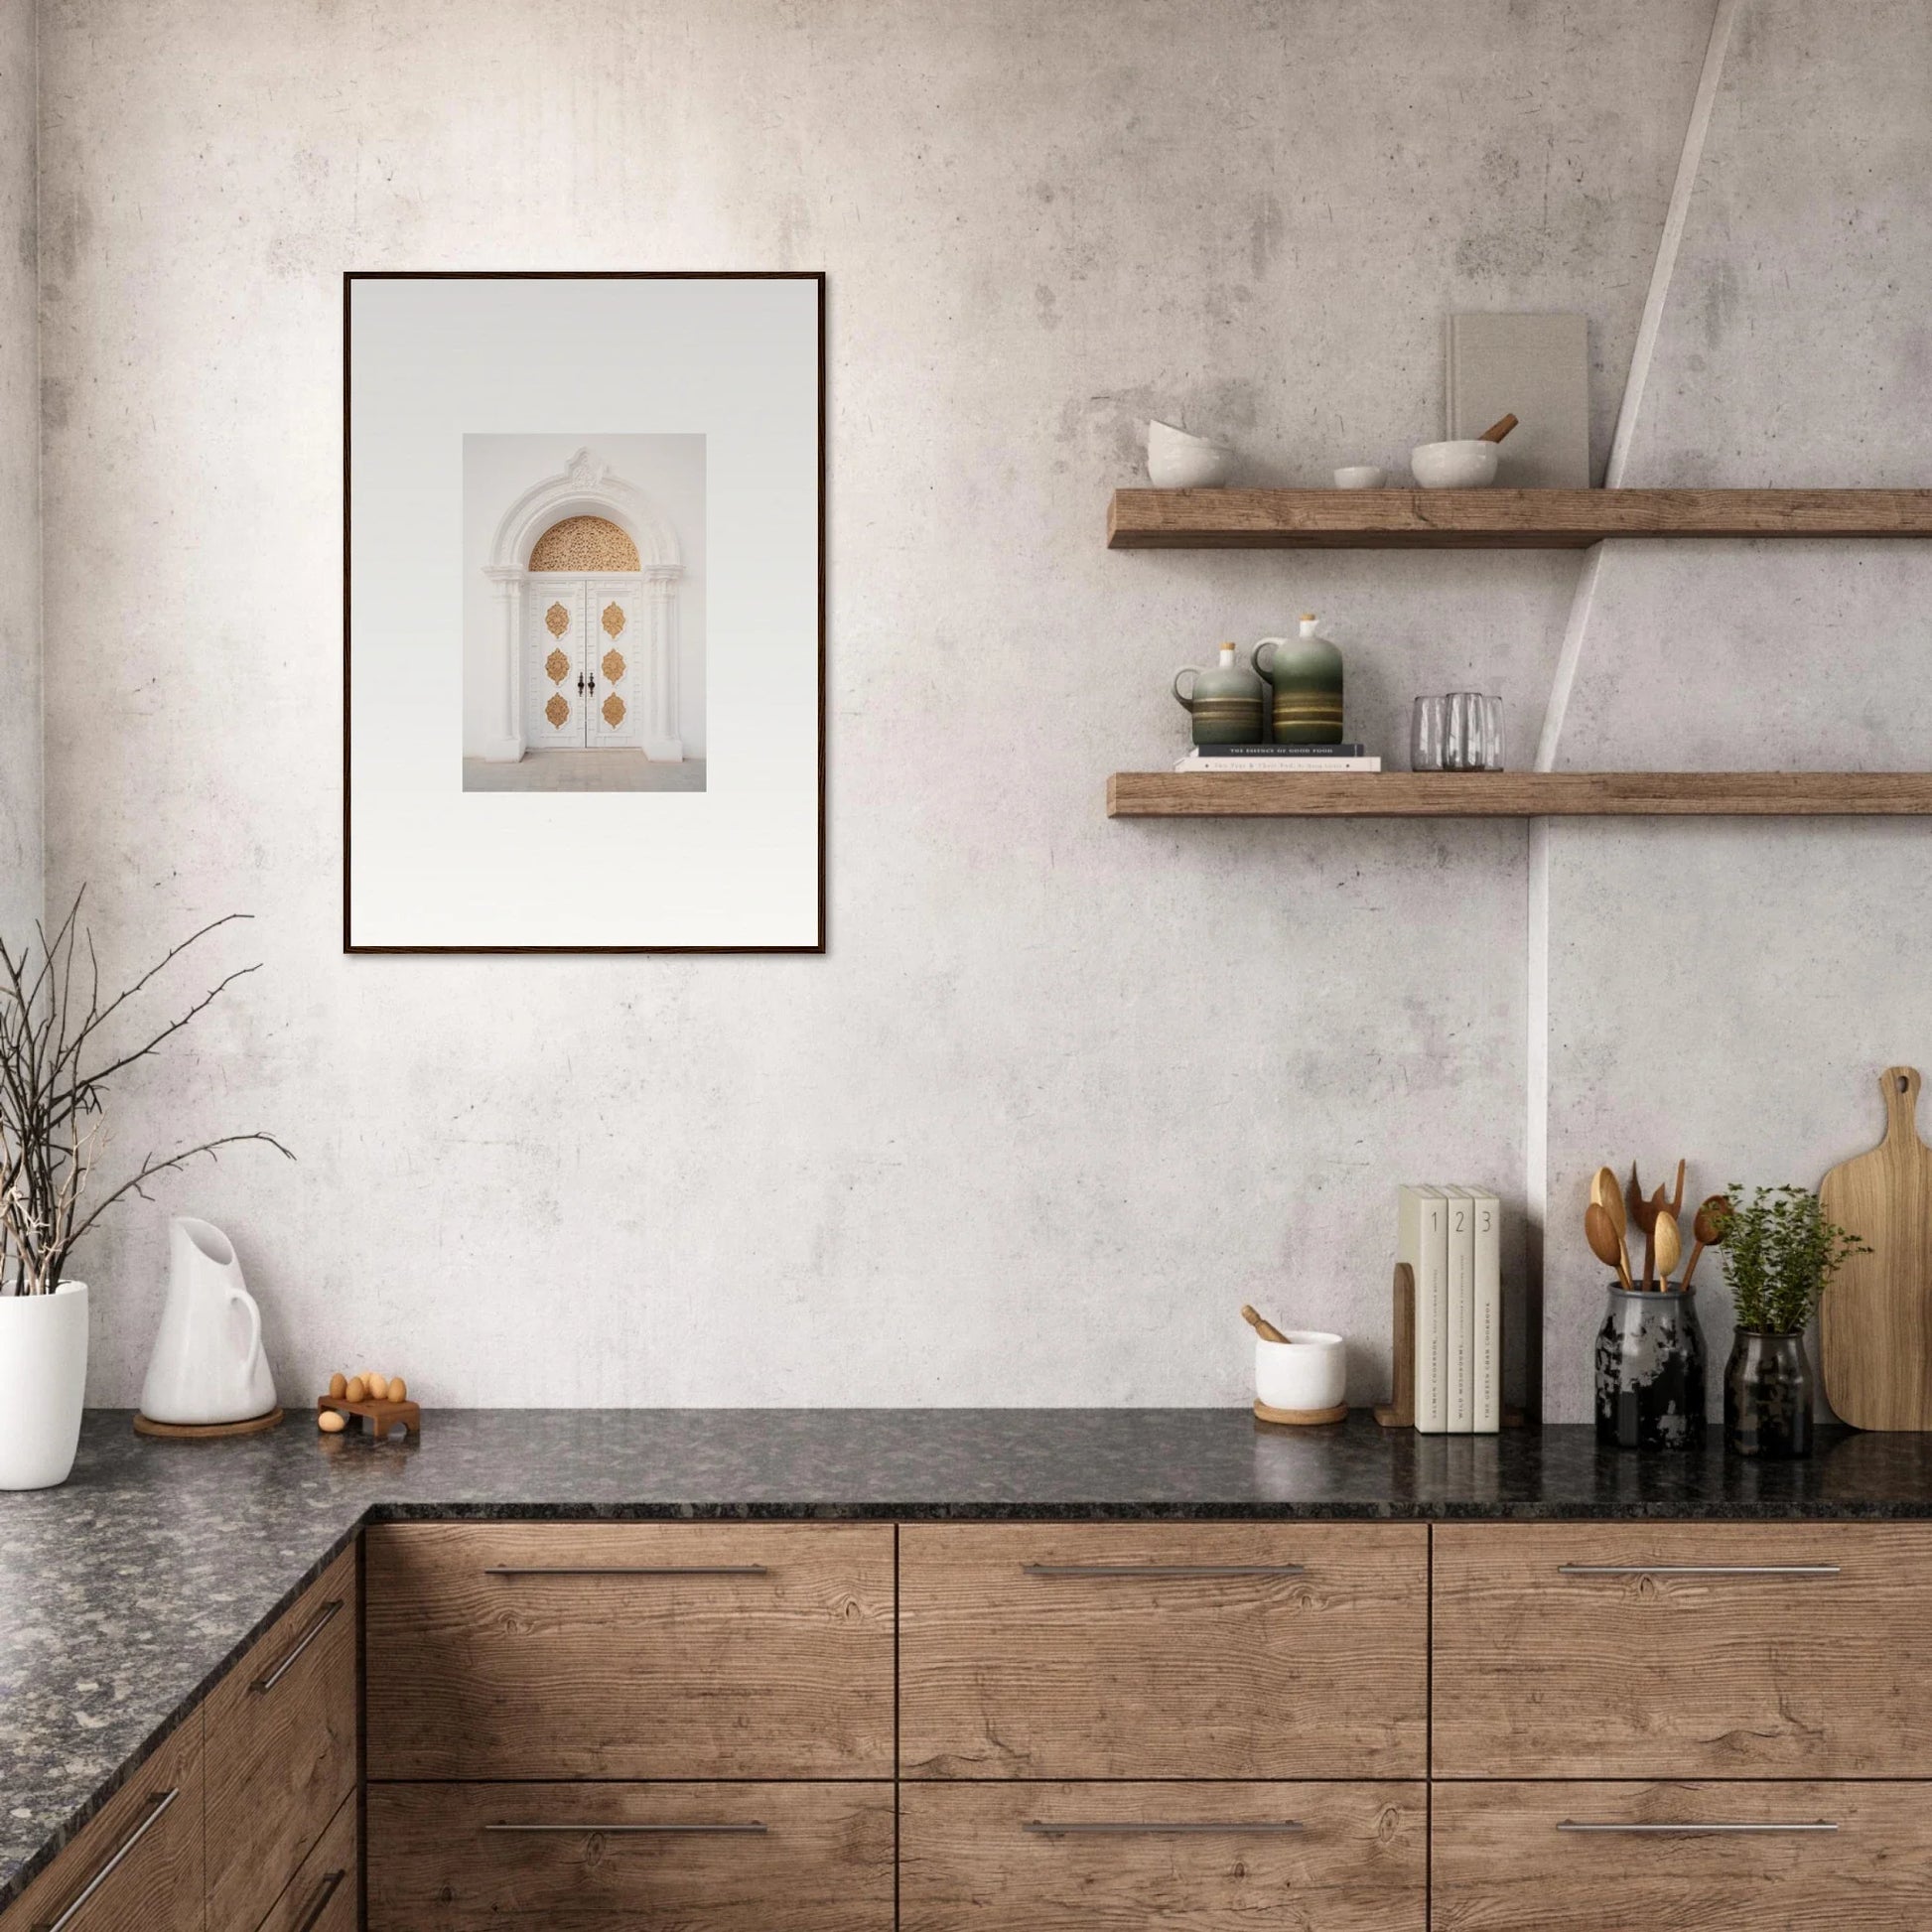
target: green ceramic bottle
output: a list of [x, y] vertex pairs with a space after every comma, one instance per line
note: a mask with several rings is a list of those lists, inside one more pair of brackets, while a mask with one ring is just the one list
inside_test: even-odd
[[[1191, 742], [1196, 747], [1257, 744], [1264, 738], [1264, 685], [1260, 676], [1237, 663], [1234, 643], [1220, 645], [1218, 666], [1205, 669], [1185, 665], [1175, 672], [1173, 684], [1173, 696], [1191, 715]], [[1189, 676], [1195, 681], [1184, 694], [1179, 679]]]
[[1250, 655], [1252, 665], [1271, 683], [1273, 742], [1280, 744], [1328, 745], [1343, 741], [1343, 661], [1337, 646], [1316, 635], [1317, 618], [1304, 613], [1297, 638], [1272, 637], [1259, 640]]

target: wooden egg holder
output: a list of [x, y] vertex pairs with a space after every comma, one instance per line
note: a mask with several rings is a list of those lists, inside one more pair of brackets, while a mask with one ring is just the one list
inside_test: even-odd
[[[1415, 1281], [1410, 1265], [1398, 1262], [1393, 1270], [1392, 1316], [1393, 1392], [1391, 1403], [1375, 1407], [1375, 1419], [1386, 1429], [1415, 1427], [1414, 1399], [1415, 1337]], [[1522, 1428], [1526, 1421], [1523, 1410], [1504, 1408], [1501, 1425], [1506, 1429]]]
[[400, 1423], [408, 1436], [420, 1436], [420, 1408], [415, 1401], [366, 1400], [351, 1403], [345, 1399], [324, 1396], [317, 1399], [317, 1413], [333, 1412], [361, 1421], [365, 1435], [377, 1441], [386, 1440], [394, 1427]]

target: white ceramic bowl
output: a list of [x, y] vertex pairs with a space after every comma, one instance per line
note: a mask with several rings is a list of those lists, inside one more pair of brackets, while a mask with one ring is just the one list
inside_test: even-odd
[[1150, 421], [1148, 428], [1148, 474], [1155, 486], [1165, 488], [1212, 487], [1224, 485], [1232, 475], [1236, 455], [1231, 447], [1191, 435], [1172, 425]]
[[1279, 1343], [1256, 1337], [1256, 1396], [1270, 1408], [1307, 1412], [1328, 1410], [1343, 1403], [1346, 1383], [1346, 1349], [1342, 1336], [1330, 1332], [1287, 1330], [1289, 1340]]
[[1374, 466], [1346, 466], [1333, 470], [1333, 481], [1336, 487], [1344, 489], [1374, 489], [1383, 487], [1386, 478], [1385, 470]]
[[1417, 483], [1425, 488], [1474, 488], [1492, 484], [1497, 471], [1499, 445], [1479, 439], [1427, 443], [1412, 450], [1411, 469]]

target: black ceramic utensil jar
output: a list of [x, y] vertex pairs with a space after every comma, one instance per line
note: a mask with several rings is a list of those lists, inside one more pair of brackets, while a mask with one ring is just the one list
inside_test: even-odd
[[1608, 1285], [1608, 1309], [1595, 1342], [1595, 1416], [1598, 1443], [1638, 1450], [1679, 1451], [1697, 1449], [1703, 1445], [1706, 1427], [1706, 1347], [1695, 1306], [1695, 1290], [1626, 1290], [1614, 1281]]

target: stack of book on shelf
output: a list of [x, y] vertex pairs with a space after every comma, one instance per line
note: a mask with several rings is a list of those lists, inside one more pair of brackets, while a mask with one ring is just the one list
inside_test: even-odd
[[1380, 757], [1366, 755], [1366, 747], [1359, 743], [1314, 746], [1299, 745], [1212, 746], [1196, 748], [1190, 755], [1175, 763], [1178, 772], [1380, 772]]
[[1498, 1196], [1486, 1190], [1461, 1186], [1405, 1185], [1400, 1189], [1398, 1259], [1411, 1268], [1415, 1287], [1414, 1415], [1418, 1432], [1449, 1434], [1497, 1432], [1501, 1425], [1501, 1311]]

